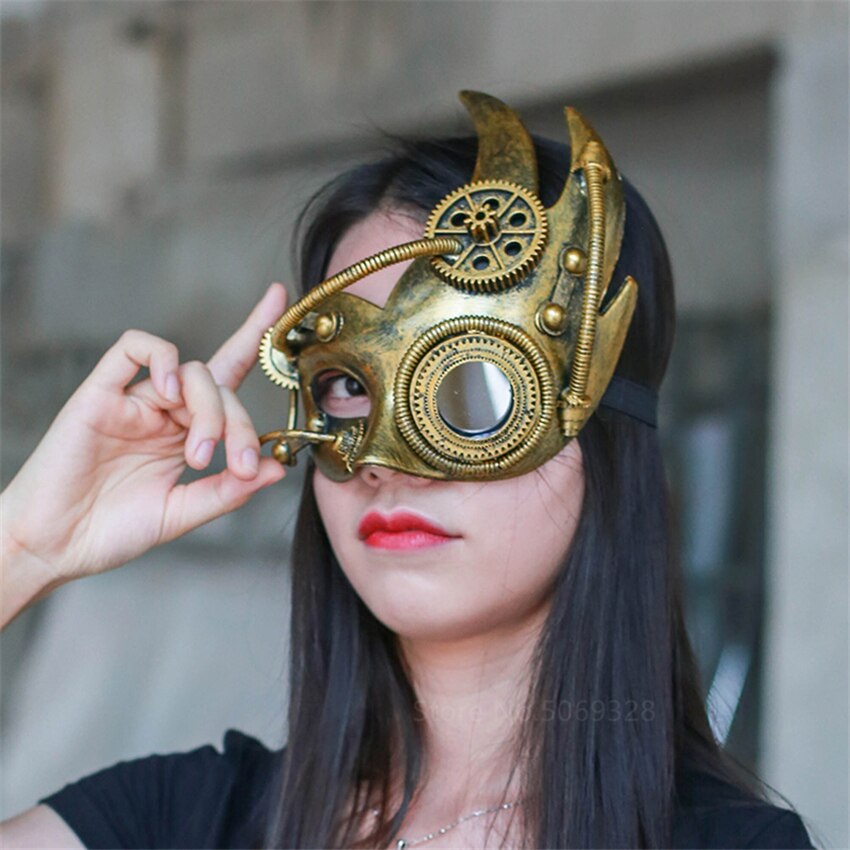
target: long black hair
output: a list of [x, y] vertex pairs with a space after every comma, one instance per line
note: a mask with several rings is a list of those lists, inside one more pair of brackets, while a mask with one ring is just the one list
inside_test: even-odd
[[[734, 785], [742, 799], [765, 800], [763, 786], [717, 744], [705, 713], [703, 689], [683, 618], [683, 586], [672, 528], [667, 484], [656, 430], [621, 414], [598, 411], [579, 434], [585, 478], [585, 494], [575, 537], [557, 577], [551, 608], [534, 653], [534, 672], [517, 739], [516, 763], [523, 778], [522, 832], [525, 846], [545, 848], [588, 847], [669, 847], [676, 790], [688, 770], [700, 770]], [[361, 846], [384, 847], [401, 825], [423, 770], [423, 721], [415, 710], [415, 695], [391, 633], [367, 608], [347, 580], [331, 549], [313, 495], [311, 466], [306, 475], [292, 550], [291, 694], [287, 745], [266, 834], [267, 847], [354, 847], [365, 802], [379, 800], [379, 825]], [[342, 174], [317, 194], [300, 217], [298, 233], [302, 292], [322, 281], [333, 250], [346, 230], [380, 207], [400, 208], [423, 218], [443, 196], [471, 178], [477, 150], [475, 137], [392, 141], [387, 155]], [[626, 220], [624, 239], [611, 287], [614, 291], [628, 273], [639, 282], [639, 300], [616, 373], [655, 389], [660, 386], [672, 347], [675, 317], [672, 277], [666, 248], [654, 218], [636, 189], [625, 180]], [[535, 137], [542, 202], [549, 207], [561, 193], [570, 163], [569, 147]], [[401, 776], [402, 802], [391, 812], [391, 777]]]

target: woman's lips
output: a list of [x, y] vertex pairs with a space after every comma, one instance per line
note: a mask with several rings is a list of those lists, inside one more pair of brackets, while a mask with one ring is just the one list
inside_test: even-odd
[[363, 517], [358, 528], [358, 534], [365, 544], [372, 547], [398, 550], [423, 548], [447, 543], [460, 536], [451, 534], [437, 525], [416, 514], [406, 511], [398, 511], [388, 515], [383, 515], [376, 511], [370, 511]]

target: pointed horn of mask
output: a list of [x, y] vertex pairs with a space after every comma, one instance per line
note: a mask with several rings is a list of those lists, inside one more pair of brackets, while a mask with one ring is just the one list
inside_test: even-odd
[[611, 157], [600, 138], [592, 127], [576, 109], [566, 107], [565, 117], [570, 136], [571, 154], [570, 173], [560, 198], [548, 211], [551, 231], [550, 242], [557, 244], [566, 242], [575, 231], [577, 210], [583, 215], [587, 207], [587, 183], [583, 172], [588, 162], [598, 162], [603, 165], [606, 175], [604, 183], [604, 253], [600, 278], [599, 304], [604, 297], [620, 252], [624, 229], [625, 211], [621, 180]]
[[513, 182], [536, 194], [538, 185], [536, 157], [532, 140], [530, 135], [515, 112], [499, 100], [489, 95], [472, 91], [461, 91], [459, 97], [472, 117], [478, 137], [478, 154], [472, 181], [504, 180]]

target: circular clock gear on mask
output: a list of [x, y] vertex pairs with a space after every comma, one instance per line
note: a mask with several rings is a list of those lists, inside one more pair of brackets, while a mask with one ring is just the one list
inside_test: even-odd
[[425, 233], [428, 238], [453, 237], [462, 243], [463, 249], [456, 255], [443, 255], [432, 258], [432, 266], [451, 285], [469, 292], [496, 292], [505, 290], [522, 280], [536, 265], [546, 245], [548, 226], [545, 208], [535, 195], [518, 184], [496, 180], [470, 183], [450, 193], [435, 207], [428, 220]]
[[298, 373], [294, 365], [285, 354], [274, 347], [272, 343], [272, 337], [274, 328], [270, 328], [263, 336], [259, 348], [259, 361], [263, 372], [274, 384], [289, 390], [297, 390], [300, 385]]

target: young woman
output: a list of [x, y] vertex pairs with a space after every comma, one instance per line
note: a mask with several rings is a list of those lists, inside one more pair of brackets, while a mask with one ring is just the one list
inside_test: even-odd
[[[798, 814], [770, 803], [761, 783], [745, 774], [713, 739], [683, 618], [681, 576], [670, 531], [669, 505], [657, 433], [647, 420], [613, 401], [600, 405], [574, 438], [540, 464], [518, 475], [471, 478], [412, 473], [400, 460], [361, 462], [336, 476], [318, 452], [308, 467], [294, 542], [291, 686], [287, 747], [276, 753], [236, 730], [226, 732], [223, 754], [212, 747], [118, 764], [70, 785], [3, 826], [8, 846], [241, 847], [630, 847], [812, 847]], [[284, 289], [274, 283], [243, 325], [207, 363], [181, 363], [172, 343], [130, 330], [111, 348], [64, 408], [3, 497], [4, 620], [67, 580], [110, 569], [239, 505], [285, 474], [276, 460], [260, 458], [258, 436], [234, 392], [250, 369], [262, 334], [284, 312]], [[343, 174], [316, 196], [301, 220], [302, 293], [366, 257], [421, 237], [428, 215], [442, 199], [472, 179], [480, 149], [476, 138], [400, 141], [388, 155]], [[666, 250], [653, 217], [634, 188], [624, 180], [625, 230], [612, 280], [638, 280], [636, 304], [615, 373], [650, 396], [661, 384], [674, 334], [673, 288]], [[348, 370], [327, 368], [312, 383], [312, 398], [323, 414], [342, 421], [365, 420], [389, 403]], [[558, 200], [570, 172], [571, 150], [553, 141], [534, 139], [540, 199], [547, 209]], [[384, 308], [409, 264], [399, 263], [364, 276], [346, 291]], [[184, 487], [176, 483], [186, 465], [203, 470], [218, 440], [225, 442], [228, 469]], [[140, 365], [150, 367], [150, 379], [128, 386]]]

